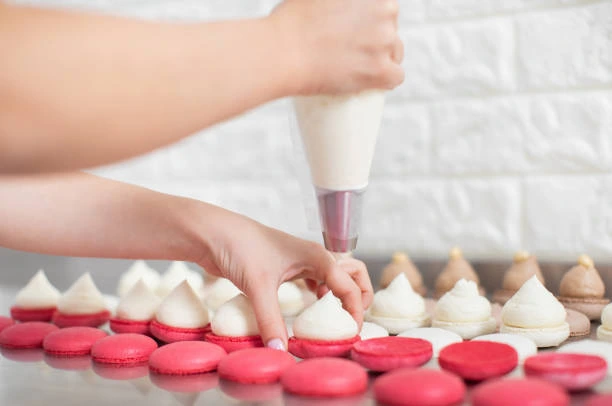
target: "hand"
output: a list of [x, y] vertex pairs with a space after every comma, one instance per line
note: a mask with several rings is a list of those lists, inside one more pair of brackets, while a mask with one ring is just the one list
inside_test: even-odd
[[374, 292], [364, 263], [351, 258], [338, 260], [320, 244], [304, 240], [265, 226], [252, 220], [234, 213], [220, 209], [215, 216], [219, 226], [209, 230], [206, 238], [210, 241], [207, 245], [206, 256], [197, 262], [209, 272], [232, 280], [251, 300], [264, 343], [275, 348], [287, 349], [287, 334], [277, 298], [278, 287], [283, 282], [298, 278], [305, 278], [324, 283], [342, 302], [344, 307], [361, 326], [364, 309], [370, 305]]
[[400, 64], [403, 58], [403, 45], [397, 33], [397, 20], [399, 9], [398, 0], [286, 0], [275, 9], [270, 17], [279, 27], [278, 34], [285, 39], [283, 52], [291, 53], [295, 63], [295, 69], [302, 81], [296, 90], [301, 94], [318, 94], [353, 93], [372, 88], [389, 89], [396, 87], [403, 81], [404, 74]]

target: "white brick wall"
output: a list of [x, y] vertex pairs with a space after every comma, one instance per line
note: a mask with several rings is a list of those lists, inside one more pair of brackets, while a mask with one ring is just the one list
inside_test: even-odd
[[[375, 156], [359, 253], [386, 255], [396, 249], [404, 249], [416, 257], [443, 257], [450, 246], [459, 243], [471, 258], [508, 258], [515, 249], [526, 248], [548, 259], [573, 259], [584, 251], [601, 260], [612, 261], [612, 0], [399, 0], [402, 7], [400, 30], [406, 46], [406, 83], [389, 94], [382, 132]], [[192, 137], [166, 149], [132, 161], [102, 169], [98, 173], [172, 193], [199, 198], [247, 214], [263, 222], [309, 238], [320, 238], [305, 222], [303, 196], [309, 185], [299, 183], [289, 133], [288, 102], [279, 101]], [[29, 0], [30, 4], [87, 8], [148, 19], [203, 20], [261, 15], [269, 11], [275, 0]]]

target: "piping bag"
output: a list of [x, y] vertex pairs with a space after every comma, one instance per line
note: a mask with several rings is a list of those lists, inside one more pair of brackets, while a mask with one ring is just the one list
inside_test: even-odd
[[376, 90], [372, 90], [357, 94], [342, 96], [319, 95], [294, 98], [293, 103], [297, 125], [308, 165], [310, 169], [310, 175], [316, 196], [320, 222], [325, 247], [333, 253], [349, 255], [356, 247], [360, 229], [364, 194], [367, 188], [371, 164], [380, 127], [384, 102], [384, 92]]

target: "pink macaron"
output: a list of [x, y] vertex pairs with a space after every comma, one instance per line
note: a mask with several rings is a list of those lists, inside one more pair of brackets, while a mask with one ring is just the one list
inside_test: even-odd
[[96, 363], [118, 365], [133, 365], [147, 362], [150, 356], [158, 346], [156, 342], [150, 337], [138, 334], [128, 334], [130, 333], [110, 336], [98, 340], [91, 348], [91, 354], [92, 358]]
[[149, 368], [151, 372], [159, 374], [170, 375], [187, 375], [204, 373], [216, 370], [219, 363], [227, 354], [225, 350], [219, 346], [214, 344], [202, 341], [182, 341], [165, 345], [155, 350], [151, 355], [149, 359]]
[[432, 358], [433, 352], [431, 343], [425, 340], [414, 338], [391, 336], [370, 339], [356, 342], [351, 351], [351, 358], [366, 368], [375, 371], [383, 372], [402, 367], [417, 367], [423, 365]]
[[46, 322], [40, 322], [34, 321], [15, 324], [4, 329], [0, 334], [0, 346], [4, 348], [17, 349], [42, 348], [43, 341], [47, 335], [60, 329], [56, 326]]
[[107, 336], [107, 333], [99, 329], [91, 327], [69, 327], [51, 333], [44, 338], [43, 347], [46, 353], [55, 356], [73, 356], [86, 355], [90, 354], [93, 344], [99, 340]]
[[524, 371], [526, 376], [540, 378], [560, 385], [571, 391], [578, 391], [588, 389], [605, 379], [608, 369], [606, 360], [600, 356], [583, 354], [563, 353], [542, 353], [527, 358], [524, 363]]
[[285, 370], [295, 364], [296, 362], [293, 356], [286, 352], [264, 347], [245, 349], [233, 352], [221, 360], [218, 367], [219, 376], [224, 379], [246, 384], [265, 384], [277, 382]]
[[354, 344], [360, 340], [360, 336], [356, 336], [348, 339], [340, 340], [316, 340], [291, 337], [288, 342], [288, 348], [289, 352], [298, 357], [304, 359], [322, 357], [348, 357]]

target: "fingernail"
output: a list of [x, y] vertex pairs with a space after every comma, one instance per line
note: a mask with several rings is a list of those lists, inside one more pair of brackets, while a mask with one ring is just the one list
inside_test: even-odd
[[274, 338], [274, 339], [269, 340], [266, 347], [278, 350], [285, 351], [285, 346], [282, 340], [278, 338]]

